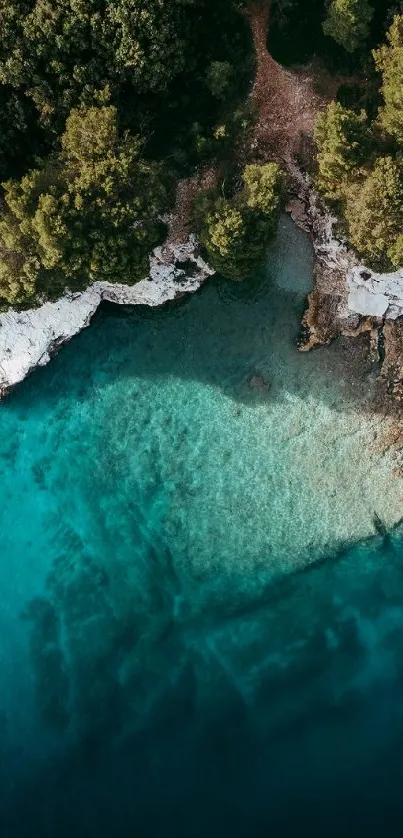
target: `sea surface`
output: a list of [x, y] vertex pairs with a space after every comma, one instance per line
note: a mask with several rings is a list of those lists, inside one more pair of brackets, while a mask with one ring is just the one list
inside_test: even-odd
[[370, 408], [379, 369], [360, 344], [343, 339], [305, 355], [296, 349], [300, 319], [312, 281], [313, 256], [308, 238], [285, 217], [264, 268], [250, 284], [237, 285], [216, 277], [194, 295], [160, 310], [102, 308], [89, 328], [65, 347], [47, 368], [35, 372], [0, 405], [0, 838], [121, 838], [402, 835], [403, 828], [403, 540], [403, 483], [398, 454], [385, 446], [390, 420]]

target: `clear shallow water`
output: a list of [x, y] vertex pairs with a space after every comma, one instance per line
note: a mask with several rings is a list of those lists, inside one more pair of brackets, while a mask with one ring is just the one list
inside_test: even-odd
[[351, 353], [348, 342], [304, 356], [294, 346], [305, 293], [310, 289], [312, 256], [307, 240], [286, 218], [266, 272], [249, 288], [214, 280], [197, 295], [167, 310], [102, 311], [91, 328], [65, 348], [50, 366], [20, 386], [0, 408], [1, 525], [0, 602], [0, 759], [2, 835], [234, 835], [301, 834], [301, 824], [312, 834], [360, 834], [393, 828], [400, 806], [403, 715], [401, 708], [403, 591], [401, 535], [365, 540], [374, 530], [374, 511], [390, 526], [402, 516], [402, 482], [378, 444], [387, 423], [365, 411], [376, 370]]

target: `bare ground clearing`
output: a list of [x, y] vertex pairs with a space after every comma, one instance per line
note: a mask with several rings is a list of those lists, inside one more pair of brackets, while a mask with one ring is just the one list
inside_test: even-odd
[[284, 166], [293, 179], [297, 176], [296, 164], [309, 165], [312, 159], [313, 140], [315, 120], [319, 112], [324, 109], [329, 101], [334, 98], [340, 85], [353, 83], [358, 80], [341, 76], [333, 76], [314, 59], [308, 66], [287, 68], [275, 61], [266, 48], [270, 18], [270, 0], [265, 2], [256, 2], [249, 7], [246, 13], [252, 32], [256, 57], [256, 75], [249, 99], [256, 117], [256, 121], [252, 133], [250, 149], [256, 160], [264, 161], [270, 159], [276, 160]]

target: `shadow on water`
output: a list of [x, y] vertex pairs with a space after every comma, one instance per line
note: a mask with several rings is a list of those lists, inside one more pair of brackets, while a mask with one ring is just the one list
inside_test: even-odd
[[[127, 415], [94, 414], [103, 424], [95, 456], [88, 460], [85, 446], [91, 447], [93, 412], [84, 413], [84, 440], [81, 436], [82, 415], [66, 432], [74, 436], [72, 449], [64, 445], [64, 398], [92, 405], [115, 380], [173, 378], [202, 381], [242, 404], [283, 399], [285, 393], [312, 395], [344, 409], [356, 362], [362, 372], [360, 352], [351, 359], [346, 343], [303, 356], [294, 348], [306, 289], [293, 290], [291, 282], [279, 289], [268, 275], [239, 287], [216, 278], [191, 298], [160, 311], [101, 309], [92, 327], [65, 348], [46, 371], [37, 371], [7, 403], [28, 416], [61, 399], [61, 407], [44, 461], [34, 461], [34, 491], [47, 504], [60, 491], [57, 512], [47, 511], [49, 559], [45, 589], [24, 606], [20, 624], [28, 630], [28, 646], [38, 714], [36, 736], [44, 751], [13, 774], [7, 760], [0, 768], [0, 786], [12, 790], [0, 803], [1, 838], [89, 838], [110, 835], [151, 838], [208, 836], [391, 835], [401, 804], [403, 725], [403, 588], [401, 531], [387, 532], [379, 520], [376, 539], [343, 546], [320, 564], [279, 579], [259, 567], [248, 573], [238, 552], [229, 571], [218, 549], [196, 574], [197, 556], [173, 554], [163, 524], [165, 512], [157, 439], [147, 432], [154, 403], [136, 428], [135, 442], [145, 430], [144, 482], [137, 497], [131, 466], [132, 437], [126, 438]], [[28, 473], [29, 459], [21, 464], [13, 447], [5, 449], [5, 461]], [[37, 420], [30, 447], [46, 438], [46, 431]], [[174, 432], [171, 452], [176, 470], [182, 460]], [[62, 452], [53, 475], [48, 459], [61, 443]], [[268, 383], [251, 394], [250, 376]], [[339, 397], [328, 384], [335, 378], [343, 387]], [[49, 735], [58, 745], [52, 753], [46, 749]], [[109, 449], [111, 420], [117, 444]], [[81, 519], [89, 514], [91, 540]], [[363, 399], [369, 381], [356, 384]], [[140, 444], [134, 451], [136, 462], [144, 454]], [[76, 490], [78, 501], [69, 503]]]
[[[290, 394], [313, 397], [335, 409], [345, 409], [346, 400], [366, 410], [377, 370], [368, 359], [368, 335], [353, 341], [343, 338], [308, 355], [298, 351], [296, 344], [312, 269], [312, 253], [303, 233], [297, 230], [298, 241], [287, 247], [288, 223], [281, 233], [278, 247], [283, 255], [281, 260], [278, 253], [271, 265], [269, 253], [268, 269], [247, 283], [239, 284], [217, 277], [209, 281], [196, 294], [158, 309], [137, 306], [132, 308], [103, 304], [94, 318], [90, 329], [75, 338], [52, 362], [51, 371], [38, 370], [18, 388], [18, 400], [31, 408], [39, 389], [43, 403], [58, 402], [62, 388], [61, 381], [67, 376], [72, 399], [86, 401], [99, 383], [99, 369], [102, 368], [104, 384], [110, 384], [114, 379], [165, 380], [168, 376], [186, 381], [193, 380], [219, 389], [238, 403], [250, 405], [282, 401]], [[275, 278], [281, 268], [288, 280], [283, 288], [276, 286]], [[294, 253], [302, 244], [303, 258]]]
[[[24, 616], [31, 622], [31, 655], [38, 683], [48, 685], [41, 699], [45, 724], [60, 729], [60, 700], [65, 712], [61, 727], [70, 726], [70, 741], [57, 759], [46, 760], [16, 787], [4, 810], [3, 838], [119, 835], [124, 836], [194, 836], [361, 835], [398, 834], [395, 818], [402, 813], [401, 788], [403, 769], [400, 757], [403, 740], [403, 616], [402, 529], [341, 550], [331, 561], [274, 582], [237, 609], [228, 599], [225, 584], [219, 594], [221, 607], [213, 613], [185, 611], [179, 616], [176, 608], [181, 582], [163, 545], [149, 553], [150, 570], [140, 574], [127, 592], [128, 579], [111, 579], [90, 559], [67, 571], [60, 557], [49, 575], [46, 599], [30, 603]], [[64, 681], [48, 654], [50, 648], [64, 660]], [[49, 714], [49, 695], [58, 712]]]

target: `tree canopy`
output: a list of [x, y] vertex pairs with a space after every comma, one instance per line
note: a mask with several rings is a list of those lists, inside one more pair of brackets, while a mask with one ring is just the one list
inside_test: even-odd
[[346, 190], [346, 216], [350, 241], [364, 257], [377, 266], [383, 268], [391, 265], [396, 268], [402, 266], [403, 248], [403, 159], [386, 156], [377, 159], [374, 166], [363, 181], [359, 180]]
[[[247, 0], [0, 0], [0, 177], [3, 191], [0, 224], [0, 305], [27, 306], [62, 293], [65, 288], [81, 288], [98, 279], [132, 283], [147, 273], [148, 252], [164, 237], [161, 215], [172, 206], [173, 183], [207, 162], [214, 162], [223, 189], [198, 196], [194, 213], [200, 237], [212, 265], [223, 274], [239, 280], [248, 276], [262, 259], [267, 242], [274, 231], [281, 202], [281, 178], [276, 164], [261, 160], [258, 149], [247, 154], [250, 165], [239, 166], [253, 115], [244, 100], [253, 75], [253, 53], [250, 30], [244, 11]], [[271, 29], [291, 62], [306, 61], [314, 55], [324, 62], [328, 54], [362, 76], [372, 78], [365, 101], [348, 108], [334, 101], [318, 119], [315, 134], [317, 150], [317, 184], [325, 199], [337, 206], [354, 245], [369, 258], [395, 265], [402, 259], [402, 241], [398, 233], [403, 131], [403, 15], [397, 14], [394, 0], [271, 0]], [[356, 212], [366, 219], [366, 225], [353, 217]]]
[[142, 124], [146, 115], [152, 116], [157, 102], [162, 107], [168, 90], [180, 76], [182, 89], [208, 75], [213, 85], [212, 95], [222, 94], [231, 71], [230, 59], [237, 53], [242, 63], [242, 39], [247, 27], [234, 0], [223, 0], [217, 5], [214, 0], [0, 0], [0, 22], [2, 33], [0, 48], [0, 83], [6, 84], [30, 98], [35, 103], [42, 125], [59, 132], [71, 108], [79, 106], [110, 103], [118, 106], [126, 101], [126, 117], [130, 126]]
[[329, 199], [337, 200], [342, 198], [347, 183], [352, 174], [356, 174], [357, 168], [365, 162], [368, 151], [370, 141], [367, 116], [363, 109], [358, 112], [344, 107], [334, 100], [317, 119], [315, 129], [315, 138], [318, 149], [317, 159], [318, 167], [318, 185], [324, 196]]
[[358, 49], [369, 36], [369, 25], [372, 19], [374, 13], [373, 9], [368, 0], [331, 0], [323, 26], [325, 35], [330, 36], [345, 49], [351, 53]]
[[4, 183], [3, 213], [0, 219], [0, 305], [28, 305], [63, 292], [64, 287], [80, 288], [97, 279], [132, 282], [147, 274], [148, 253], [161, 238], [163, 226], [158, 217], [169, 208], [173, 192], [168, 184], [196, 163], [232, 143], [232, 123], [242, 79], [246, 79], [251, 55], [249, 28], [237, 0], [127, 0], [0, 0], [0, 176]]
[[215, 191], [199, 196], [196, 202], [195, 216], [201, 240], [211, 264], [221, 274], [231, 279], [242, 280], [250, 277], [262, 261], [269, 241], [276, 229], [281, 203], [281, 173], [276, 163], [247, 165], [242, 174], [243, 188], [227, 199]]
[[35, 303], [40, 296], [57, 297], [67, 288], [82, 289], [95, 280], [105, 280], [132, 283], [146, 275], [148, 270], [148, 253], [162, 239], [163, 227], [157, 216], [167, 207], [167, 192], [160, 166], [143, 160], [141, 140], [127, 133], [119, 135], [116, 108], [105, 106], [75, 109], [71, 112], [61, 139], [61, 151], [47, 160], [40, 168], [31, 171], [19, 182], [11, 181], [4, 183], [6, 211], [0, 221], [0, 296], [3, 304], [20, 305], [25, 302]]
[[384, 104], [380, 111], [380, 122], [384, 130], [396, 139], [399, 144], [403, 145], [403, 15], [396, 15], [387, 34], [387, 43], [373, 53], [377, 69], [382, 73], [382, 92]]
[[403, 23], [403, 14], [395, 14], [386, 35], [386, 42], [373, 51], [374, 67], [381, 75], [380, 91], [373, 85], [369, 111], [347, 108], [334, 101], [317, 120], [315, 134], [317, 150], [317, 184], [325, 199], [336, 203], [350, 241], [362, 257], [375, 267], [385, 269], [403, 267]]
[[115, 95], [126, 85], [132, 86], [138, 93], [165, 90], [172, 78], [186, 67], [190, 16], [185, 13], [197, 0], [56, 0], [0, 0], [0, 20], [2, 31], [0, 54], [0, 81], [24, 92], [35, 102], [42, 120], [47, 123], [57, 121], [74, 106], [90, 102], [105, 91]]

